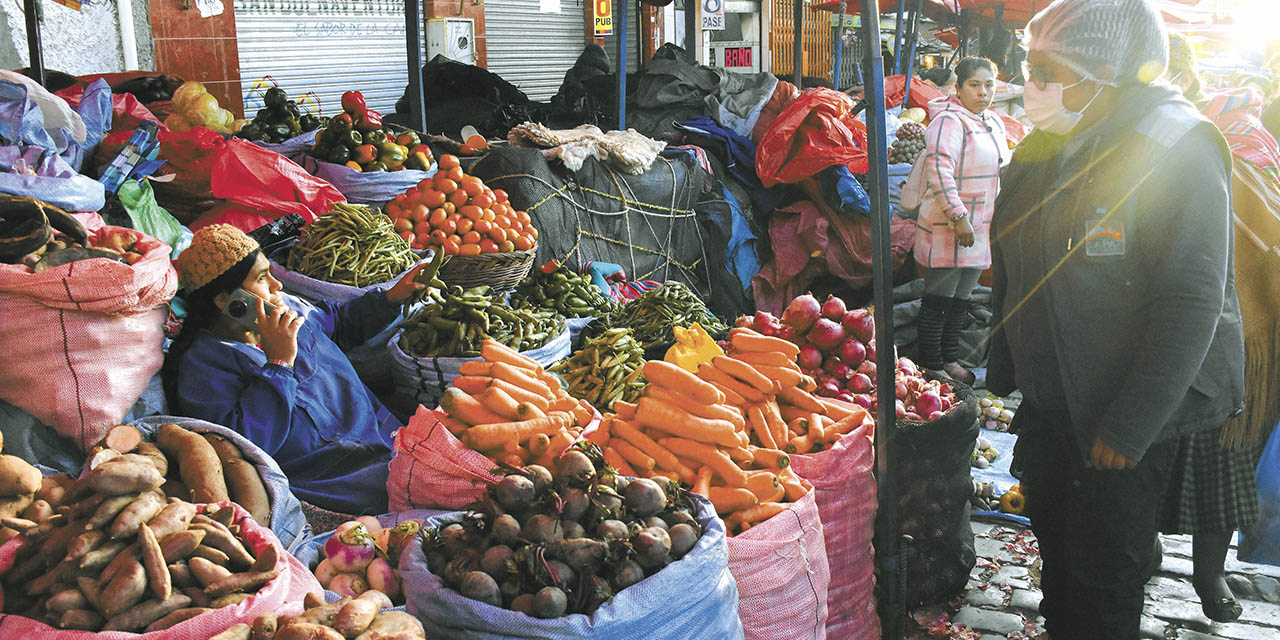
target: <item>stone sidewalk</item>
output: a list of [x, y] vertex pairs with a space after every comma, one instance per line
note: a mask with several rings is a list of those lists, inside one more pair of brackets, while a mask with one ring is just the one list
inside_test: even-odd
[[[1030, 530], [1013, 525], [972, 521], [978, 559], [965, 594], [949, 607], [916, 612], [913, 617], [919, 628], [914, 631], [917, 637], [998, 640], [1031, 640], [1043, 633], [1043, 618], [1039, 616], [1038, 559], [1034, 537]], [[1191, 583], [1191, 536], [1162, 536], [1164, 559], [1158, 575], [1148, 584], [1141, 638], [1157, 640], [1280, 640], [1280, 567], [1247, 564], [1237, 561], [1234, 545], [1226, 563], [1230, 585], [1244, 608], [1243, 616], [1235, 623], [1214, 623], [1204, 616]]]

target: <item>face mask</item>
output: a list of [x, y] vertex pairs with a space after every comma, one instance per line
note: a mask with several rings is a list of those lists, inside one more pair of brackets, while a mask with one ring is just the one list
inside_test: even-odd
[[1059, 83], [1047, 83], [1043, 89], [1033, 81], [1028, 81], [1024, 88], [1024, 105], [1028, 117], [1037, 128], [1059, 135], [1065, 135], [1073, 131], [1082, 119], [1084, 112], [1101, 93], [1101, 86], [1080, 112], [1068, 110], [1063, 103], [1063, 94], [1066, 89], [1081, 84], [1084, 80], [1070, 85]]

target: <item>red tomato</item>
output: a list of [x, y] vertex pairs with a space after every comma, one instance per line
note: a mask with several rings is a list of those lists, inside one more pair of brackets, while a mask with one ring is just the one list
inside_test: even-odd
[[483, 235], [488, 234], [493, 227], [489, 221], [482, 219], [475, 221], [474, 230]]
[[465, 243], [460, 246], [459, 255], [470, 256], [478, 255], [481, 253], [480, 248], [477, 244], [465, 244]]
[[492, 227], [489, 232], [489, 238], [498, 243], [506, 241], [507, 239], [508, 230], [496, 227]]
[[442, 230], [447, 234], [451, 234], [455, 232], [457, 228], [457, 221], [450, 216], [435, 228]]
[[482, 253], [498, 253], [498, 246], [492, 239], [484, 239], [478, 244]]
[[402, 193], [396, 195], [393, 200], [392, 203], [398, 207], [403, 207], [408, 199], [408, 193]]
[[483, 211], [481, 208], [471, 205], [466, 205], [459, 208], [459, 213], [464, 217], [474, 221], [483, 219]]
[[400, 237], [401, 237], [407, 242], [411, 244], [415, 241], [415, 236], [412, 230], [408, 230], [399, 232]]
[[508, 253], [514, 251], [515, 249], [513, 242], [509, 240], [499, 243], [499, 252], [504, 253]]
[[432, 244], [441, 245], [448, 239], [448, 235], [443, 230], [437, 229], [430, 233], [429, 239]]
[[448, 214], [441, 208], [435, 208], [430, 212], [429, 221], [433, 226], [438, 227], [443, 224], [448, 217]]
[[463, 217], [457, 221], [457, 233], [463, 235], [472, 230], [474, 226], [474, 221], [468, 218]]
[[495, 204], [491, 196], [484, 193], [480, 193], [472, 196], [472, 204], [481, 208], [491, 208]]
[[437, 161], [440, 169], [446, 171], [452, 168], [460, 166], [460, 160], [456, 155], [448, 154], [442, 154]]
[[526, 235], [520, 235], [512, 242], [517, 250], [524, 251], [530, 250], [534, 245], [533, 239]]
[[502, 189], [493, 189], [493, 195], [497, 203], [505, 204], [509, 201], [509, 197], [506, 191]]
[[415, 223], [427, 220], [429, 217], [429, 209], [424, 205], [419, 204], [412, 207], [409, 218]]
[[415, 234], [422, 236], [428, 235], [432, 232], [432, 227], [428, 221], [424, 220], [414, 224], [413, 231], [414, 229]]
[[447, 177], [457, 182], [461, 182], [466, 175], [460, 166], [456, 166], [447, 170]]
[[446, 239], [442, 244], [442, 250], [447, 255], [458, 255], [460, 247], [459, 243], [451, 239]]
[[430, 244], [430, 238], [429, 234], [424, 233], [420, 233], [415, 236], [415, 241], [420, 247], [424, 247]]
[[457, 211], [457, 207], [451, 202], [445, 202], [442, 206], [446, 213], [450, 215], [454, 215]]
[[453, 194], [458, 188], [457, 182], [451, 180], [446, 176], [442, 174], [437, 174], [435, 181], [435, 189], [447, 196]]
[[463, 190], [459, 189], [453, 192], [449, 197], [449, 201], [459, 207], [461, 207], [468, 204], [470, 196]]
[[480, 233], [474, 230], [473, 230], [463, 234], [463, 239], [464, 245], [474, 245], [479, 243], [482, 238]]
[[496, 225], [504, 229], [512, 227], [511, 220], [506, 216], [501, 214], [497, 214], [494, 221]]
[[401, 233], [413, 231], [414, 224], [411, 220], [402, 217], [394, 218], [393, 226], [396, 232]]
[[441, 206], [446, 201], [446, 195], [440, 191], [433, 188], [428, 188], [420, 191], [420, 199], [423, 204], [431, 208], [436, 208]]

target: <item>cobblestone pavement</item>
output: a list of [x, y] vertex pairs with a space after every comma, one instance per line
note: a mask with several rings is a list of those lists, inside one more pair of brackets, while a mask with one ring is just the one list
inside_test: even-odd
[[[998, 640], [1032, 640], [1044, 633], [1043, 618], [1037, 614], [1041, 595], [1038, 589], [1039, 561], [1032, 532], [1019, 526], [976, 521], [972, 523], [978, 559], [965, 594], [949, 606], [919, 611], [913, 615], [915, 637]], [[1215, 623], [1204, 616], [1191, 583], [1191, 536], [1162, 536], [1164, 558], [1159, 573], [1148, 583], [1141, 638], [1156, 640], [1280, 640], [1280, 567], [1247, 564], [1237, 561], [1234, 544], [1226, 563], [1229, 582], [1245, 612], [1235, 623]]]

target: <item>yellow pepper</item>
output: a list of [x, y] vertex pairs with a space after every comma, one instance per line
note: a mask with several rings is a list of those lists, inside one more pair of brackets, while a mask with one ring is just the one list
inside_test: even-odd
[[695, 323], [688, 330], [676, 326], [673, 330], [677, 342], [667, 351], [664, 360], [691, 372], [696, 372], [701, 364], [709, 362], [716, 356], [725, 355], [724, 351], [717, 345], [715, 341], [699, 324]]

